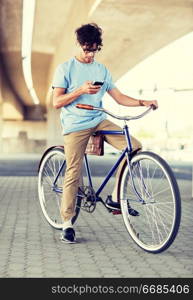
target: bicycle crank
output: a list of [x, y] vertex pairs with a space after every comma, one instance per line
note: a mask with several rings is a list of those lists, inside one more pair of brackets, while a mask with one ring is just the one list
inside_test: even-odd
[[82, 199], [81, 200], [81, 206], [80, 208], [85, 211], [89, 213], [91, 213], [95, 210], [96, 206], [96, 199], [97, 199], [93, 188], [89, 186], [83, 186], [79, 188], [79, 195]]

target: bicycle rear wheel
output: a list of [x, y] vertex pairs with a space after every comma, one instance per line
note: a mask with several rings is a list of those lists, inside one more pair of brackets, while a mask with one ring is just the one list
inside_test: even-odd
[[[160, 157], [156, 154], [148, 151], [136, 154], [131, 160], [131, 167], [134, 186], [137, 193], [135, 193], [132, 186], [132, 181], [127, 163], [124, 167], [124, 171], [120, 177], [118, 190], [122, 214], [125, 225], [130, 235], [137, 245], [147, 252], [155, 253], [159, 253], [167, 249], [173, 242], [179, 230], [181, 215], [181, 203], [180, 194], [177, 182], [171, 169], [167, 163]], [[139, 212], [139, 216], [133, 216], [128, 213], [128, 206]]]
[[[64, 179], [66, 166], [65, 163], [65, 155], [64, 151], [62, 147], [54, 147], [48, 151], [45, 155], [42, 160], [39, 168], [38, 179], [38, 189], [39, 199], [42, 211], [44, 216], [50, 225], [57, 229], [62, 229], [63, 222], [60, 214], [61, 200]], [[80, 211], [81, 201], [81, 197], [77, 194], [76, 203], [75, 216], [71, 219], [73, 224], [76, 220]]]

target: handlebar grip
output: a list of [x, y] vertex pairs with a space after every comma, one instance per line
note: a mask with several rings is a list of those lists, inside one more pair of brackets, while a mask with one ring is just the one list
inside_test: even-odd
[[154, 110], [158, 109], [157, 108], [154, 104], [151, 104], [151, 108]]
[[92, 105], [82, 104], [77, 104], [76, 107], [80, 109], [82, 109], [93, 110], [93, 106]]

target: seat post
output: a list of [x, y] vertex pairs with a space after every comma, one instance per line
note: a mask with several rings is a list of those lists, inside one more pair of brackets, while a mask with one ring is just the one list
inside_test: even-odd
[[84, 157], [84, 159], [86, 171], [89, 182], [89, 185], [93, 188], [92, 180], [91, 175], [91, 173], [88, 161], [87, 155], [85, 152]]

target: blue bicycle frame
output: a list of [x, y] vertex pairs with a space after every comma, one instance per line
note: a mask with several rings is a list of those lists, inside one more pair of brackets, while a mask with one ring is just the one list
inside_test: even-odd
[[[119, 165], [126, 155], [127, 158], [129, 170], [130, 170], [130, 166], [129, 161], [131, 156], [132, 150], [132, 146], [130, 137], [129, 132], [128, 126], [126, 124], [123, 128], [123, 131], [107, 131], [103, 130], [101, 131], [97, 131], [98, 134], [105, 135], [125, 135], [127, 143], [127, 147], [126, 147], [117, 161], [111, 169], [98, 189], [95, 194], [98, 201], [102, 201], [103, 202], [101, 198], [98, 197], [106, 185], [109, 180], [112, 176]], [[91, 173], [87, 157], [87, 155], [86, 153], [84, 158], [85, 160], [85, 167], [89, 183], [90, 187], [92, 187], [93, 189], [92, 178]], [[136, 190], [132, 179], [132, 185], [139, 198], [141, 198], [137, 191]]]
[[[133, 150], [129, 133], [128, 125], [124, 125], [123, 130], [124, 131], [107, 131], [103, 130], [101, 131], [97, 131], [98, 134], [105, 135], [125, 135], [127, 143], [126, 147], [117, 161], [111, 169], [98, 189], [95, 194], [96, 196], [96, 201], [100, 201], [103, 202], [101, 198], [99, 196], [102, 191], [106, 185], [125, 156], [127, 157], [128, 166], [130, 174], [132, 174], [131, 170], [130, 161], [132, 150]], [[90, 187], [93, 188], [92, 179], [91, 173], [87, 157], [87, 153], [84, 156], [85, 167]], [[56, 192], [62, 193], [62, 189], [58, 187], [56, 183], [59, 176], [66, 163], [65, 161], [64, 161], [60, 168], [56, 177], [53, 183], [53, 190]], [[143, 202], [143, 200], [140, 195], [136, 189], [133, 181], [133, 177], [131, 175], [131, 181], [133, 189], [133, 190], [138, 197], [139, 201]]]

